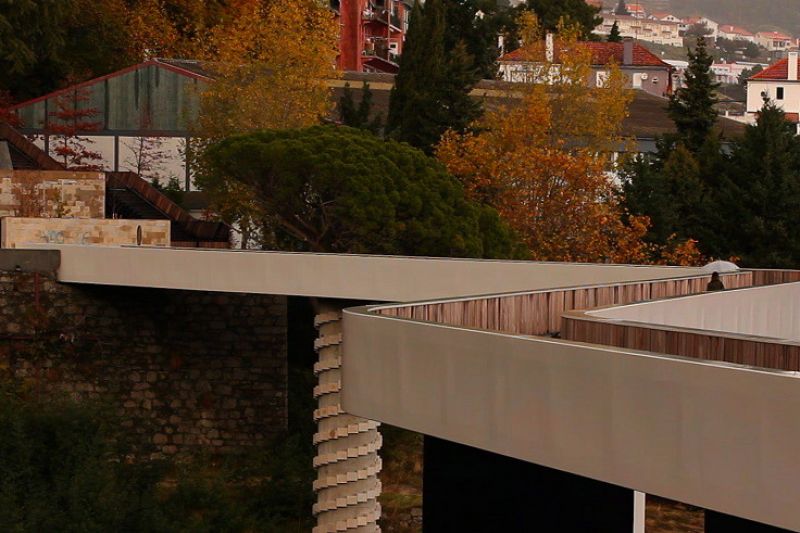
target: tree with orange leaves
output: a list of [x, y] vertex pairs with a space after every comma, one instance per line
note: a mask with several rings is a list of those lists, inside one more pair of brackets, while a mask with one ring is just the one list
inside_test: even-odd
[[662, 253], [642, 241], [650, 222], [646, 217], [627, 217], [620, 205], [619, 191], [613, 176], [615, 165], [612, 154], [623, 146], [622, 126], [632, 95], [619, 68], [610, 64], [603, 88], [592, 88], [588, 82], [592, 74], [590, 50], [578, 40], [579, 31], [562, 27], [553, 50], [545, 50], [534, 15], [523, 13], [520, 23], [525, 60], [519, 73], [527, 82], [514, 85], [508, 100], [514, 102], [499, 109], [488, 111], [470, 133], [446, 133], [437, 149], [437, 155], [451, 173], [459, 178], [472, 198], [496, 208], [525, 241], [534, 259], [565, 261], [648, 263]]
[[[336, 75], [335, 62], [337, 54], [338, 32], [334, 17], [326, 5], [316, 0], [235, 0], [230, 7], [232, 15], [213, 29], [204, 56], [215, 75], [215, 83], [207, 85], [199, 95], [200, 107], [199, 119], [196, 126], [198, 153], [203, 153], [205, 142], [220, 139], [229, 135], [263, 129], [299, 128], [314, 125], [330, 113], [332, 101], [327, 80]], [[201, 157], [194, 165], [199, 170], [195, 182], [209, 194], [214, 211], [241, 229], [243, 247], [250, 237], [259, 233], [263, 217], [247, 191], [221, 174], [204, 172], [203, 161]], [[255, 239], [264, 243], [267, 237]]]
[[234, 15], [231, 20], [213, 28], [205, 56], [213, 66], [216, 82], [207, 86], [200, 96], [200, 117], [198, 127], [200, 135], [214, 137], [266, 128], [288, 128], [311, 126], [330, 113], [331, 101], [326, 80], [334, 76], [338, 41], [338, 29], [331, 11], [317, 0], [286, 0], [282, 2], [258, 0], [237, 0], [232, 8]]
[[635, 261], [643, 251], [633, 229], [622, 223], [622, 214], [615, 197], [609, 152], [621, 138], [620, 131], [631, 97], [618, 68], [610, 67], [605, 89], [589, 89], [586, 81], [591, 72], [591, 54], [579, 42], [574, 32], [562, 29], [557, 45], [557, 60], [541, 43], [535, 18], [526, 12], [520, 21], [524, 43], [524, 82], [514, 87], [513, 103], [501, 109], [488, 111], [472, 133], [459, 134], [451, 132], [445, 135], [437, 150], [438, 157], [463, 184], [473, 198], [494, 207], [525, 240], [534, 259], [572, 261]]

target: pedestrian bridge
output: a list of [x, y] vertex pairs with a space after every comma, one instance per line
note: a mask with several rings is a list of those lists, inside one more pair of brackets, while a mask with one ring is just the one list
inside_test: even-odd
[[[656, 495], [777, 527], [800, 531], [800, 454], [800, 357], [795, 309], [798, 284], [777, 287], [776, 283], [800, 281], [800, 272], [744, 271], [722, 275], [729, 292], [699, 295], [710, 277], [697, 268], [659, 267], [157, 248], [36, 245], [61, 251], [60, 281], [68, 283], [307, 296], [328, 300], [319, 316], [320, 340], [318, 434], [318, 531], [376, 530], [380, 436], [375, 421], [625, 488]], [[380, 302], [343, 310], [337, 301]]]

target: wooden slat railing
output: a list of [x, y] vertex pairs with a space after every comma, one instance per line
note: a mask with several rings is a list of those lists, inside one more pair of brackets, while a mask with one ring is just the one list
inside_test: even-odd
[[[428, 321], [451, 325], [529, 335], [559, 335], [561, 330], [561, 317], [565, 312], [605, 306], [627, 304], [641, 301], [694, 294], [705, 291], [710, 276], [694, 276], [694, 277], [550, 290], [434, 302], [391, 306], [376, 310], [381, 315]], [[753, 276], [750, 270], [721, 275], [727, 289], [753, 286]]]
[[653, 352], [717, 361], [722, 361], [766, 368], [796, 371], [800, 370], [800, 345], [787, 341], [769, 340], [743, 335], [691, 330], [666, 326], [657, 326], [645, 324], [611, 322], [603, 318], [577, 311], [564, 315], [561, 334], [564, 339]]
[[800, 270], [750, 270], [753, 274], [753, 286], [760, 286], [796, 282], [800, 281]]

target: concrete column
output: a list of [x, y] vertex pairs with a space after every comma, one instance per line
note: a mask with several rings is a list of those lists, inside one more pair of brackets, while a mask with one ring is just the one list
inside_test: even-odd
[[381, 484], [377, 476], [382, 466], [378, 451], [383, 443], [378, 429], [379, 423], [350, 415], [342, 411], [340, 399], [342, 354], [341, 307], [321, 301], [314, 321], [320, 333], [314, 345], [320, 357], [314, 369], [319, 381], [313, 392], [318, 401], [318, 408], [313, 415], [319, 428], [313, 439], [318, 451], [313, 463], [317, 471], [317, 477], [313, 485], [318, 499], [312, 510], [318, 521], [313, 533], [345, 532], [378, 533], [380, 529], [377, 523], [381, 515], [381, 507], [377, 500], [381, 490]]

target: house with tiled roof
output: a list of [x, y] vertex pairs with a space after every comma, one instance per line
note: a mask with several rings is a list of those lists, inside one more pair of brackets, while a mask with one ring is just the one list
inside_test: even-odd
[[761, 46], [772, 52], [778, 52], [787, 50], [793, 46], [793, 38], [790, 36], [778, 31], [770, 31], [768, 32], [758, 32], [755, 36], [755, 42]]
[[709, 32], [708, 37], [710, 39], [716, 40], [719, 35], [719, 23], [712, 20], [707, 17], [701, 16], [696, 16], [683, 19], [686, 28], [697, 25], [706, 27]]
[[[630, 87], [641, 90], [657, 96], [665, 96], [671, 93], [672, 88], [671, 77], [672, 67], [639, 43], [627, 38], [622, 43], [587, 41], [580, 42], [580, 46], [587, 48], [591, 51], [592, 61], [592, 73], [587, 83], [594, 88], [604, 85], [611, 64], [617, 64], [628, 79]], [[506, 81], [515, 82], [528, 81], [530, 72], [536, 69], [537, 62], [530, 60], [531, 55], [527, 49], [522, 48], [503, 55], [499, 61], [502, 78]], [[551, 45], [552, 39], [548, 38], [546, 47], [553, 50], [546, 53], [558, 65], [560, 52], [558, 45]]]
[[723, 24], [718, 27], [718, 37], [720, 38], [737, 41], [742, 41], [755, 42], [755, 34], [742, 27], [734, 25]]
[[636, 18], [646, 18], [646, 11], [644, 7], [641, 3], [637, 2], [627, 3], [626, 6], [627, 12], [632, 16]]
[[755, 118], [762, 107], [764, 98], [768, 98], [784, 110], [788, 119], [795, 123], [800, 123], [800, 75], [800, 55], [797, 51], [788, 52], [788, 57], [780, 60], [748, 79], [747, 86], [747, 112], [750, 117]]

